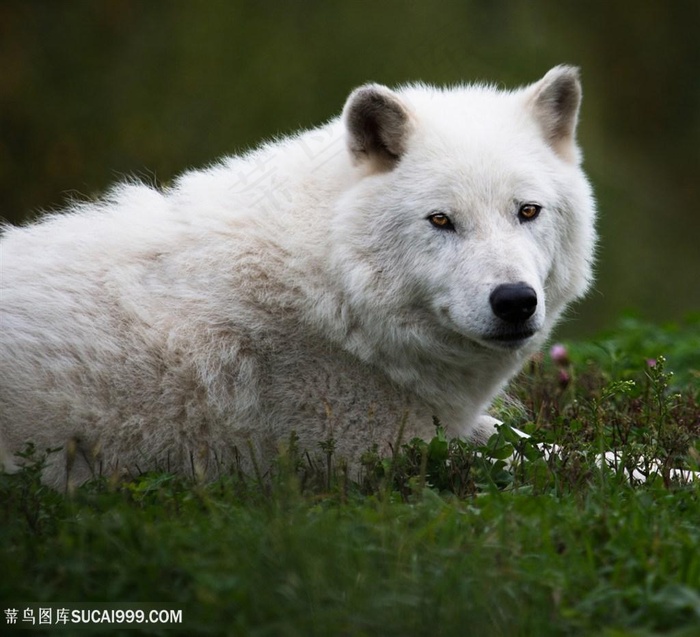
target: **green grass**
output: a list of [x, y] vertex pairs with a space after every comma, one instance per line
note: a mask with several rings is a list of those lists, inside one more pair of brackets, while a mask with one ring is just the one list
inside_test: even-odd
[[[503, 635], [635, 635], [695, 636], [700, 634], [700, 486], [672, 481], [672, 467], [695, 468], [700, 457], [699, 321], [659, 329], [629, 319], [597, 343], [569, 344], [568, 361], [534, 360], [509, 390], [513, 399], [496, 406], [505, 422], [529, 431], [534, 438], [523, 442], [506, 427], [482, 448], [446, 438], [439, 429], [431, 442], [412, 441], [387, 460], [368, 452], [363, 481], [349, 482], [328, 441], [324, 447], [330, 464], [311, 465], [291, 447], [272, 480], [263, 485], [233, 475], [207, 486], [166, 474], [147, 474], [124, 484], [96, 481], [67, 496], [42, 488], [38, 478], [42, 455], [30, 449], [36, 463], [15, 476], [0, 476], [0, 597], [2, 609], [43, 603], [156, 602], [184, 610], [181, 627], [123, 630], [123, 634], [303, 636], [354, 635]], [[629, 482], [627, 471], [640, 456], [652, 454], [662, 462], [662, 471], [641, 484]], [[601, 469], [594, 458], [603, 448], [620, 452], [619, 469]], [[546, 458], [536, 450], [537, 442], [557, 443], [560, 455]], [[96, 624], [76, 634], [100, 632]], [[515, 459], [507, 466], [502, 458], [512, 453]], [[68, 633], [54, 627], [44, 634]], [[101, 634], [122, 634], [112, 627]]]

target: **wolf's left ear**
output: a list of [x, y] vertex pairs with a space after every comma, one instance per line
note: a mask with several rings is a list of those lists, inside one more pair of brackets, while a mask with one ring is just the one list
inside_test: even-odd
[[377, 168], [390, 169], [405, 152], [407, 138], [411, 128], [409, 111], [398, 95], [389, 89], [379, 84], [366, 84], [356, 89], [350, 94], [343, 111], [343, 120], [347, 130], [349, 150], [357, 162], [372, 161]]
[[539, 81], [527, 89], [529, 93], [528, 104], [537, 120], [548, 143], [562, 158], [572, 163], [577, 161], [578, 157], [575, 139], [575, 134], [582, 94], [578, 68], [565, 65], [560, 65], [552, 69]]

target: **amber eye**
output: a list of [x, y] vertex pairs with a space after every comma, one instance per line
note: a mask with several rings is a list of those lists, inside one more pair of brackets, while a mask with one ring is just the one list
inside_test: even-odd
[[437, 228], [444, 230], [454, 230], [454, 226], [451, 220], [446, 214], [437, 212], [439, 213], [434, 213], [428, 216], [430, 223]]
[[519, 208], [518, 216], [521, 222], [526, 222], [531, 221], [537, 218], [541, 212], [542, 206], [535, 204], [527, 203], [529, 204], [524, 204]]

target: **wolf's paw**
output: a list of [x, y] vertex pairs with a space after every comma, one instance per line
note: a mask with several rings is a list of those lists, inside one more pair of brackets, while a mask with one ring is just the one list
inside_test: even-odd
[[469, 435], [470, 439], [478, 444], [485, 444], [493, 434], [497, 432], [496, 427], [504, 423], [493, 417], [485, 414], [478, 418], [476, 424]]

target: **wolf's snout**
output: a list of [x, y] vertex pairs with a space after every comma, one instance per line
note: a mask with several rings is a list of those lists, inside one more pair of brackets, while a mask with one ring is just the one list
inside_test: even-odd
[[496, 287], [491, 294], [489, 300], [493, 313], [499, 318], [508, 323], [521, 323], [529, 319], [535, 312], [537, 305], [537, 295], [534, 289], [525, 283], [520, 282], [513, 284], [502, 284]]

